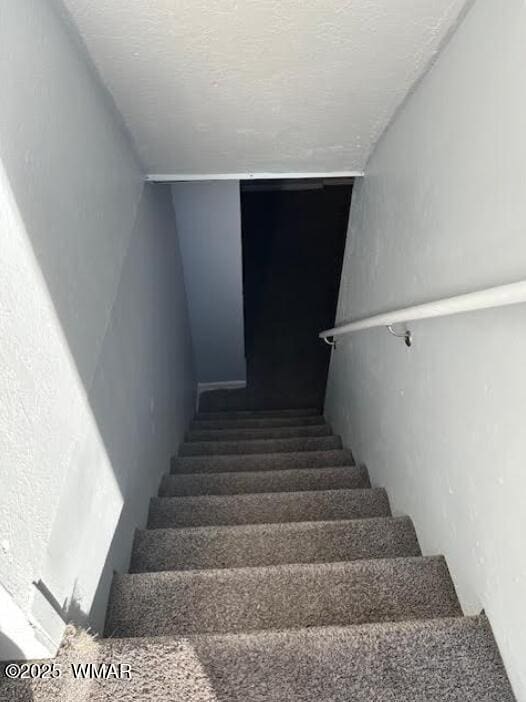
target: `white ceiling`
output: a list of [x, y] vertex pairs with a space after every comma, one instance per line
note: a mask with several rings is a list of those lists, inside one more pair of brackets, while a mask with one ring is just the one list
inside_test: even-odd
[[147, 172], [171, 174], [337, 172], [362, 171], [372, 147], [405, 95], [427, 66], [465, 4], [465, 0], [64, 0], [102, 77], [125, 120]]

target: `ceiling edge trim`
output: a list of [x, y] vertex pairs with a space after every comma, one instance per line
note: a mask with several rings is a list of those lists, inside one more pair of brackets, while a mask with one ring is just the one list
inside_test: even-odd
[[169, 183], [185, 181], [208, 181], [231, 180], [249, 180], [272, 179], [294, 179], [317, 178], [352, 178], [364, 176], [364, 171], [354, 170], [350, 171], [305, 172], [275, 172], [229, 173], [185, 174], [148, 174], [144, 177], [146, 182], [159, 183]]

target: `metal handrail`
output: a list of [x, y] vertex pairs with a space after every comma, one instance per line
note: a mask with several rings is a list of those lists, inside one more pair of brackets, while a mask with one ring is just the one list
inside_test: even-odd
[[514, 283], [494, 287], [418, 305], [378, 314], [340, 325], [321, 332], [318, 336], [328, 342], [342, 335], [366, 329], [384, 326], [393, 334], [404, 338], [407, 345], [411, 345], [412, 339], [411, 332], [407, 331], [401, 334], [396, 334], [392, 329], [393, 325], [402, 323], [451, 315], [479, 310], [504, 306], [526, 302], [526, 281], [521, 281]]

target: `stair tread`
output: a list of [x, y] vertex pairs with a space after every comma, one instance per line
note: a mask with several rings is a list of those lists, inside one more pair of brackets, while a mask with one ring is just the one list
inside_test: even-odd
[[281, 453], [258, 453], [246, 455], [189, 456], [171, 458], [171, 473], [214, 472], [233, 472], [237, 470], [252, 470], [304, 468], [311, 468], [325, 466], [353, 465], [352, 453], [344, 449], [332, 449]]
[[423, 702], [514, 702], [514, 697], [487, 620], [482, 616], [448, 618], [289, 630], [265, 631], [244, 634], [94, 639], [86, 646], [85, 635], [73, 638], [57, 660], [65, 672], [62, 678], [51, 680], [14, 680], [1, 683], [7, 699], [20, 702], [30, 699], [46, 701], [60, 699], [65, 685], [73, 700], [79, 698], [87, 683], [73, 679], [69, 662], [75, 660], [130, 664], [134, 674], [123, 684], [116, 684], [115, 680], [99, 680], [89, 688], [91, 702], [139, 699], [143, 702], [218, 702], [267, 702], [271, 701], [304, 702]]
[[[101, 643], [109, 657], [131, 662], [139, 677], [132, 683], [142, 701], [185, 702], [190, 699], [214, 702], [221, 699], [230, 702], [265, 702], [271, 700], [293, 702], [370, 702], [489, 702], [513, 702], [514, 698], [486, 618], [475, 617], [265, 632], [237, 635], [217, 635], [193, 637], [189, 639], [114, 639]], [[91, 702], [107, 701], [98, 687]], [[114, 689], [115, 683], [107, 682], [107, 688]]]
[[381, 516], [391, 516], [389, 504], [385, 490], [368, 488], [366, 489], [348, 489], [228, 495], [210, 495], [179, 497], [161, 497], [152, 499], [148, 523], [149, 528], [264, 523], [333, 520]]
[[184, 442], [179, 448], [179, 457], [214, 455], [212, 456], [241, 454], [245, 455], [284, 452], [291, 452], [336, 449], [341, 449], [342, 445], [340, 436], [331, 435], [319, 437], [297, 437], [237, 440], [225, 441]]
[[412, 521], [407, 517], [381, 517], [352, 520], [305, 522], [169, 529], [140, 530], [136, 532], [130, 572], [223, 568], [300, 563], [336, 561], [421, 555]]
[[199, 441], [223, 441], [257, 439], [288, 438], [288, 437], [295, 438], [303, 436], [328, 436], [332, 434], [330, 426], [326, 424], [317, 425], [274, 427], [262, 427], [230, 429], [200, 429], [188, 431], [186, 435], [186, 441], [190, 442]]
[[190, 430], [199, 429], [216, 429], [257, 428], [307, 426], [317, 426], [326, 424], [324, 417], [320, 415], [311, 415], [313, 416], [291, 417], [270, 417], [265, 418], [259, 417], [223, 420], [220, 419], [216, 420], [209, 419], [199, 420], [194, 419], [190, 424]]
[[264, 410], [229, 410], [206, 412], [198, 412], [196, 416], [196, 420], [236, 419], [251, 418], [271, 418], [292, 417], [321, 416], [320, 410], [315, 408], [295, 408], [290, 409]]
[[406, 557], [331, 563], [292, 564], [226, 569], [124, 574], [116, 574], [113, 579], [106, 625], [106, 635], [121, 636], [242, 632], [263, 629], [335, 625], [407, 619], [458, 616], [462, 613], [444, 558], [438, 557]]
[[348, 466], [328, 466], [319, 468], [290, 469], [263, 471], [245, 471], [213, 473], [168, 474], [163, 476], [158, 496], [183, 496], [256, 493], [261, 492], [269, 492], [325, 490], [329, 489], [371, 487], [367, 471], [364, 467]]

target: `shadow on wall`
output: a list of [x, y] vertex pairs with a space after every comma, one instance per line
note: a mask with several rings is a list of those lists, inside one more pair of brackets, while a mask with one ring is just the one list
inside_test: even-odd
[[[127, 570], [134, 529], [145, 524], [149, 497], [157, 492], [161, 474], [168, 469], [170, 456], [176, 446], [193, 408], [193, 387], [187, 382], [191, 375], [191, 350], [188, 343], [184, 288], [172, 222], [172, 206], [168, 191], [146, 185], [139, 203], [134, 229], [122, 268], [122, 272], [88, 396], [89, 405], [98, 430], [98, 437], [88, 437], [79, 448], [73, 480], [68, 478], [50, 541], [50, 548], [53, 558], [48, 567], [53, 571], [64, 556], [78, 551], [79, 541], [96, 562], [101, 577], [97, 585], [88, 619], [90, 625], [100, 631], [103, 625], [105, 604], [113, 570]], [[100, 533], [101, 544], [93, 531], [94, 516], [103, 512], [106, 501], [113, 499], [115, 503], [104, 533]], [[82, 602], [86, 599], [82, 590], [92, 576], [81, 560], [73, 599]], [[97, 463], [107, 482], [106, 491], [95, 484], [93, 472]], [[78, 520], [79, 511], [83, 516], [83, 528], [70, 529]], [[105, 455], [101, 458], [95, 442], [101, 439]], [[84, 624], [83, 618], [74, 617], [73, 623]]]
[[[74, 255], [63, 239], [75, 236], [70, 230], [51, 227], [44, 217], [24, 218], [29, 194], [16, 187], [11, 203], [16, 209], [8, 236], [16, 238], [22, 274], [16, 276], [16, 284], [25, 287], [24, 301], [12, 294], [11, 318], [24, 320], [14, 342], [24, 349], [23, 357], [7, 348], [1, 362], [9, 364], [6, 375], [14, 379], [9, 396], [19, 403], [26, 393], [25, 382], [36, 390], [24, 408], [24, 421], [16, 426], [30, 461], [15, 467], [16, 455], [6, 455], [12, 521], [6, 524], [15, 560], [10, 566], [20, 570], [25, 583], [41, 580], [57, 602], [63, 602], [66, 620], [101, 630], [112, 572], [127, 569], [134, 528], [145, 523], [149, 496], [156, 493], [161, 474], [168, 468], [170, 455], [177, 444], [193, 408], [193, 371], [186, 313], [186, 302], [169, 191], [143, 186], [131, 231], [118, 234], [128, 240], [121, 257], [110, 258], [104, 249], [92, 257], [92, 268], [84, 271], [82, 259], [71, 263], [79, 275], [67, 277], [64, 267], [56, 265], [65, 251]], [[38, 516], [39, 534], [18, 530], [17, 513], [25, 510]], [[21, 480], [30, 485], [44, 484], [44, 492], [21, 490]], [[109, 292], [103, 300], [95, 289], [105, 284]], [[18, 479], [9, 480], [9, 470], [19, 467]], [[76, 315], [71, 314], [72, 297], [76, 300]], [[51, 364], [41, 363], [43, 357], [54, 359]], [[90, 245], [80, 240], [78, 250]], [[33, 451], [34, 442], [39, 442], [38, 452]], [[45, 432], [40, 426], [45, 417]]]
[[[3, 87], [5, 108], [0, 113], [0, 379], [0, 452], [3, 489], [0, 493], [0, 580], [24, 615], [38, 622], [53, 641], [60, 639], [62, 623], [52, 602], [76, 622], [100, 628], [104, 617], [105, 595], [112, 571], [126, 569], [135, 526], [144, 524], [150, 494], [154, 494], [193, 409], [193, 373], [184, 288], [169, 188], [144, 184], [142, 172], [115, 109], [76, 33], [71, 32], [59, 1], [20, 0], [2, 5], [0, 81]], [[51, 597], [45, 597], [32, 583], [42, 581]]]

